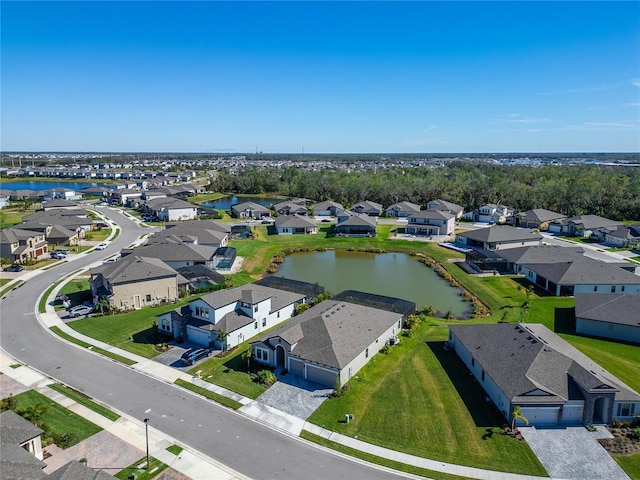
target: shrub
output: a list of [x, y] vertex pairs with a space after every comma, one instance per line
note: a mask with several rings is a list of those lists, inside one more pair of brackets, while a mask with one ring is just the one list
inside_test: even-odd
[[272, 371], [264, 369], [266, 370], [261, 370], [256, 373], [252, 378], [255, 382], [267, 388], [271, 386], [278, 381]]
[[389, 353], [391, 348], [388, 344], [386, 345], [385, 345], [380, 349], [380, 353], [385, 354], [385, 355]]

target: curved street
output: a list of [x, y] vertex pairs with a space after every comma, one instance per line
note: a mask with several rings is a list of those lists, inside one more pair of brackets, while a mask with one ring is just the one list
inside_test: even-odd
[[51, 284], [70, 273], [81, 269], [130, 245], [143, 234], [150, 233], [119, 212], [106, 210], [109, 217], [121, 226], [121, 233], [104, 251], [92, 253], [42, 272], [7, 294], [2, 301], [2, 310], [0, 330], [0, 345], [9, 355], [49, 376], [94, 398], [133, 418], [141, 420], [148, 416], [151, 426], [190, 447], [251, 478], [334, 479], [340, 478], [361, 479], [388, 479], [392, 471], [336, 454], [270, 428], [174, 386], [144, 375], [128, 367], [67, 343], [44, 329], [39, 323], [36, 314], [38, 298]]

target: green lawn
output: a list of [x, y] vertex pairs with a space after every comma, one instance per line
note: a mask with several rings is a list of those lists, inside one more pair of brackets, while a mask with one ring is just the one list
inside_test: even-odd
[[[92, 297], [89, 282], [87, 279], [76, 278], [76, 279], [70, 281], [62, 287], [59, 293], [60, 295], [64, 294], [70, 299], [73, 305], [80, 305], [85, 301], [91, 301]], [[63, 309], [62, 301], [58, 297], [54, 303], [55, 310]]]
[[100, 242], [106, 240], [112, 232], [112, 228], [103, 228], [99, 230], [94, 230], [85, 234], [84, 240], [89, 241], [96, 241]]
[[115, 474], [115, 478], [122, 480], [127, 480], [133, 478], [137, 480], [150, 480], [156, 477], [163, 471], [168, 468], [168, 465], [161, 462], [153, 457], [149, 457], [149, 469], [146, 469], [146, 457], [142, 458], [128, 467]]
[[0, 287], [2, 287], [6, 284], [12, 281], [13, 279], [6, 278], [2, 278], [1, 280], [0, 278]]
[[[546, 472], [526, 443], [502, 434], [504, 419], [490, 402], [485, 401], [486, 395], [477, 382], [470, 382], [467, 369], [454, 352], [444, 352], [442, 346], [448, 335], [448, 328], [440, 322], [424, 322], [410, 338], [405, 338], [386, 355], [378, 354], [349, 382], [351, 388], [343, 397], [329, 399], [309, 418], [310, 422], [352, 437], [357, 435], [360, 440], [407, 453], [436, 460], [487, 469], [545, 476]], [[346, 412], [352, 413], [354, 418], [347, 424], [342, 421]]]
[[52, 384], [48, 387], [74, 400], [81, 405], [82, 405], [112, 421], [116, 421], [121, 417], [102, 405], [96, 403], [88, 396], [74, 389], [65, 386], [61, 384]]
[[640, 453], [630, 455], [611, 455], [624, 470], [631, 479], [640, 479]]
[[[92, 423], [39, 393], [33, 390], [29, 390], [15, 396], [16, 402], [16, 411], [26, 410], [42, 404], [46, 406], [46, 410], [42, 416], [42, 420], [46, 426], [46, 428], [41, 427], [54, 438], [58, 435], [70, 435], [71, 436], [65, 448], [76, 444], [102, 430], [100, 427]], [[48, 435], [44, 434], [45, 440]]]
[[22, 223], [22, 218], [27, 215], [33, 213], [33, 211], [26, 210], [16, 207], [11, 207], [0, 210], [0, 228], [2, 229], [6, 228]]

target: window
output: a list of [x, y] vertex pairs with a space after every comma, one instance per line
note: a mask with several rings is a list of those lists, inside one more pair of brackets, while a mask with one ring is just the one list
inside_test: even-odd
[[611, 286], [611, 293], [615, 293], [616, 291], [616, 286]]
[[258, 311], [258, 307], [257, 304], [254, 308], [254, 312], [257, 312]]
[[365, 358], [368, 358], [369, 354], [369, 351], [368, 347], [365, 351]]
[[269, 352], [260, 348], [255, 348], [255, 353], [256, 359], [261, 360], [265, 362], [269, 362]]
[[258, 324], [257, 320], [254, 324], [254, 329], [257, 329], [258, 328]]
[[482, 381], [486, 380], [485, 379], [485, 372], [486, 371], [482, 370], [481, 377]]
[[148, 294], [146, 296], [146, 302], [151, 302], [151, 296], [152, 295]]
[[622, 404], [618, 404], [617, 412], [617, 416], [626, 417], [633, 416], [635, 412], [635, 404], [631, 403], [620, 403]]
[[266, 318], [263, 318], [262, 321], [262, 327], [265, 327], [266, 325]]
[[624, 292], [625, 290], [625, 286], [623, 286], [625, 285], [621, 286], [621, 292]]
[[471, 363], [472, 366], [475, 366], [475, 358], [472, 358]]
[[280, 318], [280, 311], [278, 311], [277, 314], [277, 318]]
[[593, 291], [596, 292], [597, 292], [598, 288], [597, 284], [595, 287], [594, 285]]
[[208, 319], [209, 317], [209, 309], [205, 307], [200, 306], [196, 306], [195, 311], [195, 315], [204, 318]]

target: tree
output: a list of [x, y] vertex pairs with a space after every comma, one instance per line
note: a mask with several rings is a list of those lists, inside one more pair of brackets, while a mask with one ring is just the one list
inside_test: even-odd
[[218, 337], [217, 337], [221, 344], [221, 348], [224, 352], [226, 349], [226, 340], [228, 336], [227, 332], [223, 330], [218, 330]]
[[110, 305], [108, 300], [104, 298], [101, 298], [96, 304], [96, 308], [101, 312], [99, 313], [104, 314], [105, 311], [109, 312]]
[[522, 421], [528, 426], [529, 422], [527, 418], [523, 415], [521, 411], [521, 407], [518, 405], [516, 405], [513, 410], [512, 415], [512, 430], [514, 430], [516, 425], [517, 420], [521, 420]]
[[252, 353], [252, 348], [249, 348], [243, 352], [241, 356], [242, 360], [246, 360], [247, 364], [247, 369], [249, 369], [251, 365]]

